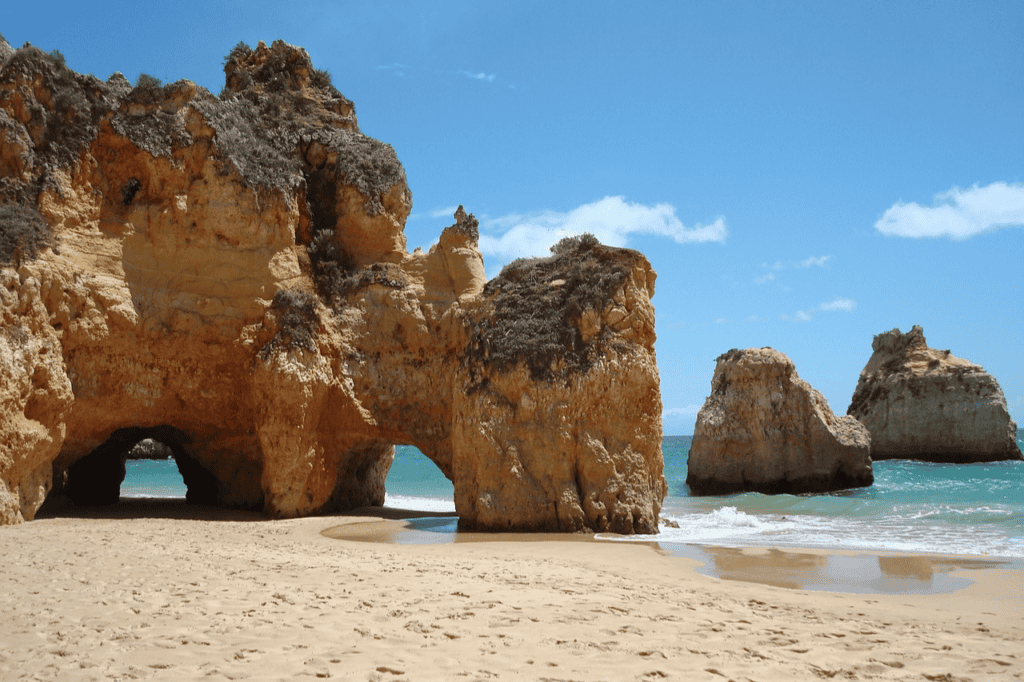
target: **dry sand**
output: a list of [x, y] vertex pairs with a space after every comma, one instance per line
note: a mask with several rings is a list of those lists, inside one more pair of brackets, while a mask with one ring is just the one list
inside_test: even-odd
[[[732, 581], [699, 574], [696, 559], [665, 556], [647, 545], [574, 540], [400, 545], [328, 538], [321, 531], [347, 523], [360, 535], [392, 534], [398, 521], [374, 522], [370, 516], [267, 521], [257, 516], [206, 509], [154, 505], [95, 513], [92, 518], [50, 518], [0, 529], [0, 680], [256, 679], [425, 680], [816, 680], [820, 678], [937, 681], [1024, 678], [1024, 627], [1021, 570], [946, 568], [953, 577], [972, 579], [966, 588], [940, 595], [865, 595], [801, 590], [756, 583], [741, 570]], [[774, 553], [749, 551], [731, 555], [764, 571]], [[908, 572], [922, 571], [920, 562], [909, 562]]]

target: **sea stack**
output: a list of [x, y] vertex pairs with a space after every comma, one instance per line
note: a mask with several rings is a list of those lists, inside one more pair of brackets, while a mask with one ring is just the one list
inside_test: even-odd
[[225, 59], [225, 86], [219, 97], [184, 79], [166, 86], [146, 75], [134, 86], [118, 73], [104, 81], [69, 70], [62, 57], [27, 46], [14, 51], [0, 40], [0, 524], [31, 520], [53, 487], [88, 505], [117, 501], [127, 456], [140, 441], [153, 439], [170, 449], [193, 502], [258, 510], [275, 517], [304, 516], [382, 504], [395, 444], [415, 445], [454, 483], [456, 510], [464, 527], [500, 530], [654, 532], [666, 486], [662, 470], [660, 393], [654, 351], [654, 272], [642, 253], [570, 238], [549, 258], [520, 262], [488, 285], [478, 244], [478, 221], [461, 207], [432, 248], [407, 252], [404, 226], [413, 198], [394, 148], [361, 133], [353, 107], [302, 49], [282, 42], [234, 47]]
[[823, 395], [797, 376], [793, 362], [783, 354], [771, 348], [731, 350], [718, 357], [710, 394], [698, 415], [689, 455], [687, 483], [693, 493], [701, 495], [741, 492], [784, 493], [822, 492], [871, 485], [873, 479], [869, 432], [854, 418], [834, 415]]
[[870, 430], [873, 459], [914, 459], [934, 462], [963, 463], [1023, 459], [1015, 440], [1016, 424], [1010, 419], [1004, 395], [995, 378], [978, 365], [952, 355], [949, 350], [935, 350], [927, 346], [922, 327], [916, 325], [904, 335], [898, 328], [875, 336], [872, 343], [873, 353], [861, 374], [848, 411]]

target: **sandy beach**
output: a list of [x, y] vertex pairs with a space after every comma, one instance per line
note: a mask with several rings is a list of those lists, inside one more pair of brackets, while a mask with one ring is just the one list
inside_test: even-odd
[[947, 574], [955, 590], [937, 594], [863, 594], [797, 589], [782, 578], [795, 562], [807, 576], [828, 577], [828, 553], [763, 550], [703, 550], [720, 577], [700, 573], [700, 558], [669, 556], [644, 544], [600, 542], [577, 536], [418, 544], [381, 543], [403, 529], [400, 512], [270, 521], [256, 515], [171, 504], [123, 505], [84, 516], [60, 516], [0, 529], [0, 614], [0, 680], [270, 680], [325, 678], [347, 680], [798, 680], [811, 679], [941, 680], [1020, 679], [1024, 676], [1024, 591], [1021, 571], [927, 557], [897, 557], [888, 563], [890, 573]]

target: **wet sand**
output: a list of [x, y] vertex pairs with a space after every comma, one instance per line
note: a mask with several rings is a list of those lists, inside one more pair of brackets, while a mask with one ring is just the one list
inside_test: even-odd
[[[939, 574], [968, 583], [941, 594], [857, 594], [799, 589], [834, 574], [829, 561], [867, 556], [821, 552], [700, 548], [702, 557], [672, 556], [647, 544], [595, 541], [587, 536], [548, 536], [511, 541], [506, 535], [418, 545], [364, 541], [373, 534], [402, 532], [404, 512], [378, 509], [357, 515], [270, 521], [257, 515], [154, 502], [49, 518], [0, 530], [0, 608], [4, 622], [0, 646], [0, 680], [211, 679], [473, 680], [482, 679], [565, 680], [818, 680], [822, 679], [935, 680], [1020, 679], [1024, 677], [1022, 571], [988, 562], [930, 557], [875, 557], [872, 572], [917, 581]], [[363, 541], [333, 539], [340, 525]], [[778, 584], [747, 581], [756, 572]], [[866, 570], [853, 562], [836, 575]], [[700, 574], [712, 562], [720, 578]]]
[[[646, 545], [672, 556], [695, 560], [700, 563], [695, 570], [701, 574], [721, 579], [756, 583], [792, 589], [868, 594], [936, 594], [952, 592], [970, 586], [977, 571], [993, 570], [1024, 571], [1024, 559], [821, 550], [798, 548], [743, 547], [739, 548], [647, 542], [633, 543]], [[457, 532], [456, 518], [444, 512], [417, 517], [424, 513], [390, 509], [382, 514], [375, 514], [373, 508], [358, 511], [360, 515], [379, 516], [380, 522], [354, 525], [346, 524], [327, 528], [322, 532], [327, 537], [385, 544], [446, 544], [472, 542], [540, 542], [563, 541], [614, 542], [614, 536], [590, 535], [568, 536], [552, 534], [517, 534], [503, 535]]]

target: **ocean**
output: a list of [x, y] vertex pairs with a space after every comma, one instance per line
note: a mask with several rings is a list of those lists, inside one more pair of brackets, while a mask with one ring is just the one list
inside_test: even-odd
[[[691, 496], [685, 484], [690, 436], [671, 436], [664, 439], [665, 472], [670, 492], [663, 505], [662, 518], [678, 524], [678, 529], [663, 524], [660, 535], [613, 539], [656, 543], [671, 552], [674, 545], [704, 545], [733, 548], [754, 546], [799, 547], [887, 552], [933, 553], [1024, 559], [1024, 461], [957, 465], [898, 460], [874, 462], [874, 486], [825, 494], [772, 496], [755, 493], [708, 497]], [[455, 533], [453, 486], [434, 465], [413, 446], [399, 446], [387, 483], [387, 506], [429, 512], [451, 512], [452, 520], [432, 519], [421, 527], [435, 533]], [[185, 489], [173, 460], [129, 460], [128, 473], [122, 488], [123, 497], [184, 497]], [[1017, 431], [1017, 441], [1024, 449], [1024, 429]]]

